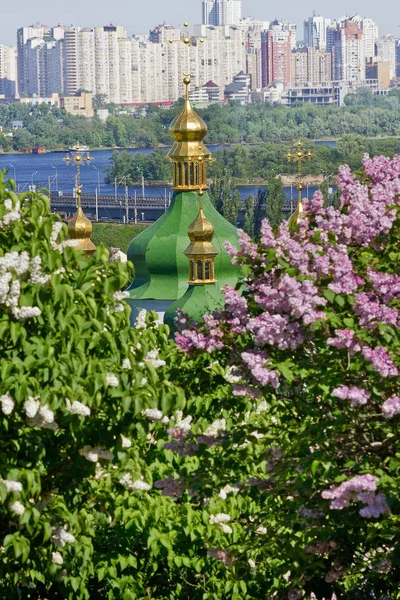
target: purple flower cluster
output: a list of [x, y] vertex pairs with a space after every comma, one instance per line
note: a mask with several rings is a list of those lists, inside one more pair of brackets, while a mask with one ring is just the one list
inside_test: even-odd
[[175, 338], [176, 343], [184, 352], [190, 352], [194, 350], [198, 350], [210, 353], [215, 349], [223, 349], [223, 344], [219, 338], [223, 336], [216, 337], [212, 335], [206, 335], [193, 329], [185, 329], [180, 333], [176, 333]]
[[400, 399], [397, 395], [393, 395], [385, 401], [382, 406], [382, 410], [384, 417], [389, 418], [389, 419], [394, 417], [395, 415], [400, 414]]
[[377, 327], [379, 323], [397, 326], [399, 321], [399, 314], [396, 308], [391, 308], [380, 302], [379, 298], [373, 293], [367, 293], [363, 292], [356, 295], [355, 298], [356, 302], [355, 307], [355, 311], [359, 318], [359, 322], [361, 326], [369, 329], [373, 329]]
[[275, 346], [282, 350], [290, 349], [294, 349], [300, 346], [304, 340], [304, 333], [298, 322], [291, 322], [288, 315], [272, 314], [265, 312], [258, 317], [250, 319], [247, 325], [247, 331], [253, 333], [255, 345], [259, 347], [266, 345]]
[[375, 290], [380, 297], [383, 302], [387, 303], [396, 298], [400, 298], [400, 276], [393, 274], [389, 274], [377, 272], [371, 269], [368, 269], [367, 273], [372, 284]]
[[154, 483], [154, 487], [162, 490], [162, 495], [172, 497], [179, 497], [183, 494], [186, 489], [184, 483], [180, 478], [174, 480], [171, 476], [162, 480], [159, 480]]
[[369, 518], [373, 517], [377, 518], [382, 514], [390, 513], [384, 494], [375, 494], [379, 479], [371, 474], [354, 476], [352, 479], [343, 482], [338, 487], [323, 491], [322, 498], [331, 500], [330, 508], [341, 510], [350, 506], [350, 501], [359, 501], [367, 505], [359, 511], [361, 516]]
[[348, 349], [352, 353], [361, 351], [361, 346], [355, 337], [355, 333], [353, 330], [345, 329], [335, 330], [335, 337], [327, 339], [327, 344], [332, 346], [338, 349]]
[[232, 558], [231, 557], [228, 552], [219, 548], [211, 548], [211, 549], [207, 551], [208, 557], [209, 556], [227, 565], [227, 566], [231, 566], [233, 562]]
[[347, 386], [343, 385], [339, 386], [332, 391], [332, 396], [345, 400], [349, 400], [353, 406], [366, 405], [371, 396], [369, 392], [361, 388], [354, 386]]
[[270, 385], [275, 389], [279, 387], [279, 375], [278, 371], [269, 369], [265, 366], [268, 362], [268, 357], [265, 352], [257, 351], [251, 351], [247, 352], [243, 352], [241, 355], [243, 362], [250, 371], [255, 380], [262, 386]]
[[398, 369], [391, 359], [389, 357], [387, 349], [378, 345], [375, 349], [373, 349], [365, 345], [362, 349], [362, 353], [365, 359], [371, 363], [375, 371], [376, 371], [383, 377], [396, 377], [398, 374]]
[[224, 294], [227, 317], [226, 321], [234, 333], [241, 333], [245, 330], [248, 320], [248, 305], [246, 299], [230, 286], [226, 285], [223, 290]]

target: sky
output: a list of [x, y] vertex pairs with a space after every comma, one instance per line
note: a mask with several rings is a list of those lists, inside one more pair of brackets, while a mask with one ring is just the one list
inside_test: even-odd
[[[66, 25], [99, 26], [111, 23], [124, 25], [130, 35], [134, 33], [148, 33], [149, 29], [164, 21], [176, 26], [187, 20], [192, 24], [201, 23], [201, 0], [69, 0], [65, 2], [57, 2], [53, 0], [18, 0], [10, 1], [0, 0], [0, 43], [15, 45], [17, 27], [30, 25], [37, 22], [51, 26], [59, 24]], [[338, 0], [334, 2], [330, 0], [280, 0], [278, 9], [271, 3], [261, 0], [242, 0], [243, 14], [266, 20], [281, 18], [297, 23], [299, 30], [298, 40], [303, 38], [303, 20], [312, 14], [314, 9], [316, 13], [327, 17], [336, 18], [357, 13], [374, 19], [380, 27], [380, 33], [391, 33], [396, 37], [400, 37], [400, 3], [395, 0]], [[6, 12], [1, 7], [7, 7]]]

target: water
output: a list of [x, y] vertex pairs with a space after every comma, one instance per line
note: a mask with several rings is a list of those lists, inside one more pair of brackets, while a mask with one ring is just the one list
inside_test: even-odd
[[[51, 192], [72, 193], [75, 185], [76, 167], [64, 163], [65, 153], [58, 153], [8, 155], [0, 154], [0, 170], [8, 170], [11, 178], [16, 179], [18, 192], [27, 191], [33, 185], [39, 188], [51, 189]], [[102, 150], [90, 152], [93, 158], [93, 164], [82, 166], [81, 171], [81, 182], [83, 186], [83, 194], [94, 194], [97, 187], [102, 194], [114, 195], [115, 191], [114, 184], [105, 184], [104, 179], [104, 170], [111, 165], [110, 159], [114, 150]], [[151, 197], [163, 197], [171, 191], [170, 187], [145, 185], [145, 195]], [[237, 186], [242, 198], [256, 193], [260, 186]], [[297, 197], [296, 188], [284, 188], [288, 199], [293, 198], [294, 203]], [[152, 149], [128, 149], [129, 153], [149, 154]], [[129, 194], [133, 195], [134, 189], [141, 196], [141, 186], [129, 187]], [[305, 196], [313, 194], [317, 187], [311, 186], [303, 192]], [[124, 186], [118, 186], [117, 195], [124, 195]], [[210, 151], [217, 151], [222, 146], [210, 145]]]

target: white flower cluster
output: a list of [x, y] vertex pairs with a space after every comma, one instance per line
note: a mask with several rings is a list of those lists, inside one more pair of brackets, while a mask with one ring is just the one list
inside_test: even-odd
[[209, 521], [210, 524], [214, 525], [220, 529], [225, 533], [232, 533], [232, 528], [228, 525], [226, 524], [230, 522], [231, 518], [228, 514], [223, 513], [219, 513], [215, 515], [211, 515]]
[[226, 423], [225, 419], [219, 419], [215, 421], [204, 431], [204, 436], [213, 437], [217, 437], [220, 431], [224, 431], [226, 427]]
[[192, 416], [187, 416], [183, 419], [183, 412], [179, 410], [175, 412], [176, 416], [175, 425], [174, 427], [179, 429], [183, 431], [190, 431], [191, 427], [190, 425], [192, 420]]
[[5, 214], [0, 220], [0, 229], [4, 229], [12, 223], [17, 221], [21, 219], [21, 215], [20, 210], [21, 209], [20, 202], [17, 198], [14, 205], [13, 201], [8, 197], [4, 202], [4, 206], [7, 212]]
[[55, 544], [56, 545], [63, 548], [68, 543], [74, 543], [76, 540], [74, 536], [63, 527], [54, 527], [53, 530], [53, 534], [52, 538]]
[[118, 387], [119, 383], [119, 380], [117, 376], [111, 373], [107, 373], [106, 376], [106, 382], [109, 387]]
[[135, 491], [147, 491], [151, 489], [151, 486], [143, 480], [145, 478], [141, 477], [140, 479], [133, 481], [130, 473], [126, 473], [119, 481], [119, 483], [128, 489]]
[[125, 310], [125, 306], [121, 303], [121, 301], [129, 297], [129, 292], [125, 291], [118, 291], [113, 294], [113, 299], [117, 302], [114, 306], [114, 311], [117, 312], [122, 312]]
[[57, 221], [57, 222], [53, 223], [52, 230], [50, 237], [50, 245], [53, 250], [62, 253], [64, 248], [76, 246], [79, 242], [79, 240], [66, 240], [62, 243], [58, 243], [58, 238], [63, 226], [61, 222]]
[[138, 314], [134, 324], [134, 328], [137, 329], [145, 329], [147, 328], [146, 317], [147, 311], [143, 308]]
[[238, 369], [236, 366], [232, 365], [227, 370], [224, 377], [227, 382], [233, 384], [241, 383], [242, 379], [240, 375], [238, 375]]
[[61, 565], [64, 563], [63, 558], [60, 552], [56, 551], [57, 552], [52, 552], [52, 561], [54, 564]]
[[129, 358], [125, 358], [122, 363], [122, 368], [126, 370], [131, 370], [132, 366]]
[[160, 422], [164, 424], [168, 423], [169, 421], [169, 417], [163, 415], [162, 411], [161, 411], [157, 409], [147, 408], [142, 411], [142, 415], [148, 419], [155, 422]]
[[158, 358], [159, 352], [158, 348], [153, 350], [148, 352], [146, 356], [144, 357], [144, 361], [145, 361], [151, 364], [154, 368], [158, 368], [167, 364], [164, 360]]
[[68, 411], [72, 414], [84, 416], [90, 416], [91, 412], [90, 408], [84, 404], [78, 401], [73, 401], [71, 405], [71, 403], [67, 398], [66, 400], [66, 407]]
[[25, 508], [22, 503], [18, 501], [15, 501], [9, 505], [10, 510], [14, 513], [20, 516], [21, 516], [24, 514], [25, 510]]
[[29, 425], [47, 429], [58, 430], [58, 425], [55, 421], [55, 417], [54, 412], [50, 409], [48, 405], [41, 405], [39, 397], [30, 397], [25, 401], [24, 406], [26, 414], [29, 419]]
[[[41, 310], [37, 307], [19, 307], [19, 302], [21, 290], [21, 286], [20, 279], [13, 279], [14, 275], [20, 278], [27, 274], [31, 268], [31, 262], [28, 253], [24, 251], [20, 253], [13, 251], [0, 258], [0, 303], [10, 309], [15, 319], [22, 320], [33, 318], [41, 314]], [[41, 257], [37, 257], [35, 263], [37, 269], [37, 259]]]
[[30, 271], [29, 282], [33, 284], [40, 284], [44, 285], [49, 282], [50, 276], [46, 275], [42, 272], [41, 266], [42, 264], [42, 260], [40, 256], [37, 256], [32, 259], [30, 267]]
[[22, 492], [22, 483], [18, 481], [10, 480], [5, 479], [7, 480], [0, 479], [0, 481], [6, 488], [8, 493], [15, 492]]
[[87, 445], [79, 450], [79, 454], [91, 462], [97, 463], [99, 459], [109, 460], [113, 460], [114, 454], [106, 449], [102, 447], [92, 447]]
[[9, 393], [5, 393], [7, 394], [0, 396], [0, 399], [1, 409], [4, 414], [7, 415], [11, 414], [14, 409], [15, 405], [15, 403], [13, 399]]
[[132, 445], [132, 441], [128, 438], [122, 435], [121, 436], [121, 444], [123, 448], [130, 448]]
[[236, 493], [240, 490], [239, 489], [238, 487], [234, 487], [228, 484], [221, 489], [218, 495], [221, 498], [225, 500], [226, 499], [228, 494], [231, 493]]

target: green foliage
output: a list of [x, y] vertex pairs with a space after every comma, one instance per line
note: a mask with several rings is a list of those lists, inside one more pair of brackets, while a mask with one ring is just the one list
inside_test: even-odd
[[116, 178], [120, 180], [126, 178], [127, 184], [132, 185], [135, 183], [140, 183], [143, 176], [146, 181], [168, 181], [171, 177], [171, 166], [166, 154], [162, 149], [157, 148], [146, 156], [139, 153], [133, 154], [126, 151], [114, 151], [110, 159], [112, 165], [105, 170], [106, 174], [105, 181], [112, 184]]
[[252, 239], [254, 236], [254, 198], [252, 195], [248, 195], [245, 200], [245, 216], [243, 229]]
[[93, 223], [93, 232], [92, 239], [96, 247], [103, 243], [108, 249], [113, 248], [119, 248], [126, 254], [130, 243], [139, 233], [145, 229], [145, 227], [140, 225], [123, 225], [98, 222], [100, 223]]
[[[316, 139], [338, 137], [350, 134], [371, 138], [378, 136], [398, 136], [400, 132], [400, 120], [398, 91], [392, 90], [387, 97], [371, 96], [370, 91], [360, 90], [357, 97], [348, 96], [346, 102], [350, 105], [343, 107], [322, 107], [309, 104], [292, 108], [261, 103], [255, 103], [244, 106], [232, 101], [227, 106], [213, 105], [199, 111], [207, 123], [209, 130], [207, 143], [223, 143], [238, 144], [242, 142], [255, 143], [272, 141], [295, 140], [299, 138]], [[142, 107], [133, 114], [126, 114], [118, 106], [108, 105], [110, 117], [104, 123], [96, 117], [90, 120], [83, 117], [70, 115], [59, 109], [46, 105], [32, 106], [16, 104], [0, 105], [0, 123], [6, 131], [11, 129], [11, 120], [22, 120], [28, 135], [20, 133], [12, 141], [13, 149], [17, 150], [29, 141], [28, 146], [41, 145], [49, 149], [66, 147], [78, 141], [93, 148], [104, 147], [155, 147], [159, 144], [172, 144], [168, 127], [181, 108], [181, 102], [177, 102], [173, 108], [166, 110], [153, 105]], [[103, 104], [104, 98], [99, 95], [93, 98], [96, 109]], [[238, 173], [233, 172], [235, 177], [246, 177], [246, 171], [238, 166]], [[248, 149], [242, 148], [244, 158]]]
[[286, 198], [286, 196], [282, 186], [282, 181], [281, 177], [272, 174], [268, 176], [267, 185], [266, 214], [266, 216], [273, 228], [277, 228], [283, 220], [283, 209]]

